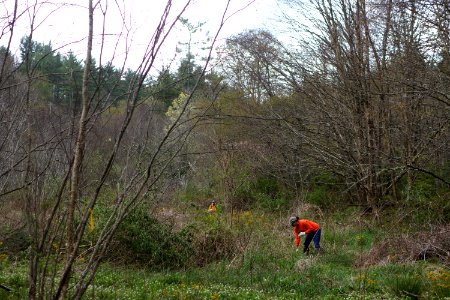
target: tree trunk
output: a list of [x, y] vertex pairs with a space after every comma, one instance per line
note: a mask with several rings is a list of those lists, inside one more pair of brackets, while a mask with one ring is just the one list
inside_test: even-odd
[[87, 117], [89, 109], [89, 93], [88, 88], [89, 78], [89, 74], [91, 66], [93, 33], [93, 0], [89, 0], [89, 6], [88, 10], [89, 18], [89, 26], [88, 39], [83, 77], [82, 92], [81, 114], [79, 120], [78, 134], [74, 151], [74, 159], [72, 168], [69, 200], [67, 206], [66, 240], [66, 256], [65, 265], [59, 288], [55, 296], [56, 299], [63, 299], [67, 293], [74, 260], [76, 256], [77, 248], [75, 245], [75, 221], [74, 216], [78, 198], [79, 178], [80, 171], [82, 164], [86, 138], [86, 133]]

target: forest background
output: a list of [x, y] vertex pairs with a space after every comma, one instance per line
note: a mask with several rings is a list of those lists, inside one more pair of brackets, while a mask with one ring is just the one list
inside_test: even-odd
[[[202, 35], [203, 23], [193, 23], [183, 14], [196, 3], [167, 1], [155, 26], [149, 29], [143, 52], [135, 53], [128, 47], [124, 57], [138, 56], [139, 65], [133, 69], [103, 55], [112, 44], [107, 43], [107, 1], [87, 1], [85, 6], [86, 30], [84, 59], [33, 39], [38, 2], [21, 10], [17, 0], [1, 17], [0, 80], [0, 296], [15, 299], [66, 299], [96, 298], [169, 299], [316, 298], [320, 299], [439, 298], [450, 297], [450, 200], [449, 122], [450, 118], [450, 5], [448, 1], [410, 0], [281, 1], [280, 28], [247, 30], [227, 38], [225, 43], [218, 43], [219, 33], [231, 14], [225, 5], [216, 32]], [[288, 218], [294, 214], [317, 221], [322, 226], [324, 253], [318, 257], [295, 254]], [[175, 28], [185, 28], [190, 39], [177, 45], [171, 62], [157, 67], [160, 55], [165, 55]], [[30, 21], [29, 32], [21, 38], [18, 56], [11, 52], [15, 29], [24, 19]], [[215, 199], [220, 209], [214, 214], [207, 213], [208, 203]]]

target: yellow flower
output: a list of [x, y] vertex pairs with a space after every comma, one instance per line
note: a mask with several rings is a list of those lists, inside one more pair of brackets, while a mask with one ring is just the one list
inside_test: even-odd
[[211, 300], [215, 300], [219, 299], [219, 298], [218, 294], [215, 293], [211, 295]]
[[90, 232], [93, 232], [95, 228], [94, 218], [93, 214], [93, 210], [90, 208], [89, 209], [89, 224]]
[[433, 288], [442, 289], [450, 289], [450, 273], [446, 271], [442, 270], [435, 270], [427, 273], [427, 276], [430, 281], [432, 281], [432, 284]]
[[53, 244], [52, 242], [52, 246], [56, 252], [57, 250], [58, 252], [59, 246], [58, 244], [54, 242]]

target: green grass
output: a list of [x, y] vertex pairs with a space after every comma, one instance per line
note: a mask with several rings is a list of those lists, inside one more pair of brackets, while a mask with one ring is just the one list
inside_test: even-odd
[[0, 261], [0, 284], [12, 289], [12, 292], [7, 292], [3, 289], [0, 289], [0, 299], [25, 299], [27, 294], [27, 267], [26, 262], [22, 261], [10, 261], [8, 257], [3, 257]]
[[[100, 269], [93, 283], [88, 290], [85, 299], [443, 299], [450, 296], [450, 273], [443, 265], [424, 261], [406, 264], [388, 264], [365, 267], [356, 267], [358, 260], [369, 251], [376, 240], [382, 237], [384, 229], [348, 222], [341, 218], [325, 221], [323, 243], [324, 254], [307, 257], [295, 252], [290, 227], [274, 226], [278, 221], [266, 215], [262, 217], [254, 215], [250, 220], [259, 220], [253, 225], [247, 220], [246, 227], [236, 227], [240, 230], [250, 230], [251, 235], [245, 239], [246, 251], [234, 257], [213, 262], [203, 267], [191, 267], [184, 270], [161, 272], [143, 268], [119, 266], [105, 263]], [[0, 263], [0, 282], [14, 289], [14, 293], [0, 292], [0, 299], [22, 299], [27, 297], [26, 261], [14, 262], [4, 258]]]

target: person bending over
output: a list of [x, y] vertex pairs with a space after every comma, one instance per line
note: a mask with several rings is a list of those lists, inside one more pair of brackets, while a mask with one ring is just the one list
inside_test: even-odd
[[317, 253], [320, 253], [321, 248], [320, 246], [321, 230], [320, 226], [316, 223], [312, 221], [304, 219], [301, 219], [297, 216], [292, 216], [289, 220], [291, 226], [294, 227], [294, 231], [296, 250], [297, 251], [301, 241], [300, 236], [305, 235], [305, 239], [304, 244], [303, 253], [309, 254], [309, 246], [312, 240], [313, 241]]

